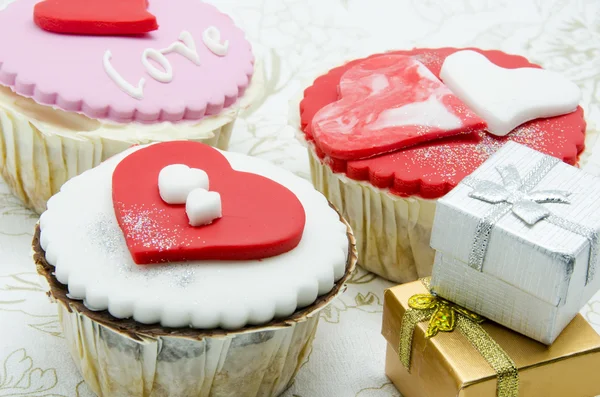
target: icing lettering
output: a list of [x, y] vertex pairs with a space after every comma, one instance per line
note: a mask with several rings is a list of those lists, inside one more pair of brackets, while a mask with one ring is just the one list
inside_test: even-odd
[[191, 34], [186, 31], [182, 31], [179, 37], [180, 41], [172, 43], [167, 49], [160, 50], [163, 54], [167, 54], [172, 52], [176, 52], [185, 57], [197, 65], [201, 64], [199, 56], [197, 52], [195, 42]]
[[221, 39], [220, 31], [215, 27], [211, 26], [204, 31], [203, 36], [203, 41], [207, 48], [216, 55], [221, 56], [226, 56], [228, 49], [229, 43], [226, 39], [222, 44]]
[[109, 60], [112, 58], [112, 54], [110, 50], [107, 50], [104, 55], [103, 62], [105, 70], [109, 76], [117, 85], [120, 88], [129, 95], [136, 99], [142, 100], [143, 96], [143, 88], [145, 84], [145, 79], [141, 77], [136, 88], [125, 80], [114, 68]]
[[[182, 31], [179, 36], [179, 41], [173, 43], [166, 48], [158, 50], [151, 48], [145, 49], [142, 55], [141, 60], [148, 74], [157, 81], [163, 83], [170, 83], [173, 78], [173, 69], [165, 54], [175, 52], [188, 59], [196, 65], [200, 66], [201, 63], [194, 38], [188, 31]], [[110, 62], [112, 55], [109, 49], [104, 53], [103, 64], [105, 70], [109, 77], [116, 83], [119, 88], [132, 97], [139, 100], [143, 99], [143, 90], [146, 80], [141, 77], [136, 87], [125, 80], [115, 69]], [[225, 56], [228, 51], [229, 42], [226, 39], [222, 44], [220, 31], [216, 27], [212, 26], [203, 31], [203, 41], [207, 48], [213, 53], [218, 56]], [[152, 60], [159, 64], [163, 71], [149, 61]]]
[[[156, 80], [163, 83], [168, 83], [172, 81], [173, 77], [173, 72], [171, 64], [163, 54], [163, 53], [151, 48], [144, 50], [142, 57], [142, 62], [148, 74], [149, 74]], [[150, 62], [150, 58], [155, 61], [164, 69], [164, 71], [159, 69]]]

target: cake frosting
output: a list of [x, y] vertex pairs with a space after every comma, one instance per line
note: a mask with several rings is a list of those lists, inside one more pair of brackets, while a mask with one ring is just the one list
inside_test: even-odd
[[231, 19], [212, 6], [195, 0], [180, 0], [175, 4], [165, 0], [151, 1], [147, 10], [157, 17], [159, 29], [140, 36], [89, 36], [52, 33], [39, 28], [33, 21], [33, 9], [38, 0], [21, 0], [10, 5], [0, 13], [0, 28], [8, 35], [19, 37], [19, 40], [4, 40], [0, 45], [0, 83], [22, 96], [32, 98], [38, 103], [71, 112], [78, 112], [94, 119], [105, 119], [122, 123], [134, 121], [148, 123], [168, 121], [197, 120], [219, 113], [236, 102], [243, 95], [253, 73], [253, 57], [250, 45]]
[[[92, 310], [107, 310], [115, 318], [131, 318], [142, 324], [160, 323], [164, 327], [222, 328], [231, 329], [266, 323], [273, 319], [289, 316], [297, 309], [312, 304], [319, 296], [329, 292], [344, 274], [348, 255], [347, 227], [321, 194], [314, 190], [310, 183], [264, 161], [233, 153], [223, 153], [233, 170], [261, 175], [277, 183], [294, 194], [302, 205], [306, 218], [302, 236], [297, 246], [286, 253], [261, 259], [243, 260], [210, 260], [141, 265], [134, 263], [113, 208], [112, 181], [114, 169], [127, 157], [149, 146], [129, 149], [64, 184], [60, 192], [50, 199], [47, 210], [40, 219], [41, 241], [48, 263], [54, 266], [57, 280], [67, 286], [70, 298], [83, 301]], [[228, 214], [224, 206], [224, 218]], [[260, 225], [255, 228], [260, 234]]]
[[312, 122], [312, 134], [320, 149], [328, 156], [348, 160], [371, 157], [436, 139], [482, 130], [486, 126], [485, 122], [473, 112], [443, 84], [426, 66], [409, 56], [391, 54], [391, 55], [370, 58], [347, 70], [341, 77], [339, 84], [339, 100], [329, 104], [318, 111]]
[[462, 50], [449, 55], [445, 60], [440, 71], [440, 78], [466, 105], [487, 122], [486, 132], [503, 137], [527, 121], [564, 115], [576, 110], [581, 100], [581, 91], [578, 86], [559, 73], [534, 67], [503, 68], [493, 63], [482, 54], [471, 50]]
[[[493, 153], [509, 140], [524, 144], [534, 149], [557, 157], [574, 166], [584, 148], [585, 126], [582, 109], [578, 107], [570, 113], [555, 117], [532, 120], [517, 127], [508, 135], [501, 137], [493, 135], [484, 130], [419, 143], [414, 146], [401, 148], [391, 153], [385, 153], [369, 158], [349, 158], [337, 155], [325, 145], [321, 145], [316, 135], [324, 131], [314, 131], [324, 126], [317, 117], [331, 104], [340, 101], [340, 85], [347, 73], [357, 66], [371, 60], [378, 60], [383, 57], [409, 56], [420, 62], [438, 78], [445, 59], [460, 50], [449, 48], [436, 49], [417, 49], [410, 51], [396, 51], [350, 62], [318, 78], [311, 87], [307, 88], [301, 106], [301, 126], [307, 139], [323, 163], [336, 173], [343, 173], [352, 180], [363, 181], [398, 196], [419, 196], [430, 200], [443, 196], [480, 165]], [[522, 57], [506, 54], [502, 52], [470, 49], [483, 55], [494, 64], [503, 68], [540, 68]]]

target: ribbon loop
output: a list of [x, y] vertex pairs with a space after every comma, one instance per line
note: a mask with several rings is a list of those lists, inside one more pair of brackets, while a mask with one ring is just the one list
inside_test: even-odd
[[533, 225], [542, 220], [546, 218], [551, 214], [550, 211], [540, 204], [532, 201], [521, 200], [515, 203], [512, 208], [512, 212], [518, 217], [526, 223], [530, 225]]
[[512, 205], [511, 211], [529, 225], [533, 225], [550, 215], [549, 211], [539, 203], [559, 203], [570, 204], [568, 198], [570, 192], [558, 190], [553, 190], [529, 192], [525, 187], [525, 183], [522, 181], [517, 169], [514, 165], [498, 166], [496, 170], [500, 173], [504, 185], [500, 185], [490, 181], [485, 180], [476, 182], [473, 189], [469, 194], [470, 197], [493, 204], [497, 204], [505, 202]]
[[570, 204], [569, 196], [571, 192], [560, 190], [550, 190], [532, 191], [560, 160], [550, 156], [546, 156], [522, 179], [518, 170], [513, 164], [495, 167], [502, 179], [502, 185], [486, 180], [477, 180], [471, 176], [464, 179], [464, 184], [473, 188], [468, 196], [494, 205], [490, 210], [480, 221], [477, 227], [469, 257], [469, 266], [481, 272], [490, 236], [495, 223], [508, 213], [512, 213], [528, 225], [532, 226], [543, 220], [547, 220], [551, 223], [584, 237], [590, 242], [590, 257], [587, 270], [586, 285], [592, 280], [595, 274], [596, 263], [600, 258], [599, 231], [591, 231], [587, 228], [553, 215], [551, 211], [541, 204], [550, 203]]
[[[475, 313], [434, 295], [424, 294], [416, 294], [409, 299], [409, 305], [402, 318], [398, 351], [399, 358], [404, 367], [410, 372], [413, 339], [414, 331], [418, 323], [428, 321], [429, 325], [425, 335], [427, 339], [435, 337], [439, 331], [450, 332], [458, 329], [497, 374], [497, 397], [517, 397], [519, 381], [517, 366], [507, 354], [489, 335], [480, 325], [485, 319]], [[429, 289], [429, 279], [422, 279], [423, 284]]]
[[510, 164], [509, 165], [496, 167], [501, 176], [503, 183], [507, 190], [512, 191], [516, 191], [521, 187], [522, 183], [520, 175], [517, 169], [514, 165]]

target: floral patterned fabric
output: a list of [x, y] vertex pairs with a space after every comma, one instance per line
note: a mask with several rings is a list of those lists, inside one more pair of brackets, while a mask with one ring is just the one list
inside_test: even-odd
[[[243, 113], [235, 128], [232, 150], [267, 159], [303, 177], [309, 178], [308, 160], [305, 149], [296, 139], [297, 104], [303, 90], [316, 76], [347, 60], [390, 49], [449, 46], [475, 46], [521, 54], [549, 69], [563, 73], [583, 89], [583, 103], [589, 125], [588, 150], [583, 160], [585, 168], [600, 175], [600, 154], [593, 155], [600, 118], [600, 3], [596, 0], [314, 0], [209, 0], [223, 11], [230, 14], [248, 34], [267, 79], [265, 90], [254, 106]], [[37, 218], [8, 193], [6, 186], [0, 184], [0, 354], [0, 396], [55, 397], [92, 396], [72, 363], [59, 326], [56, 309], [48, 300], [38, 280], [30, 254], [30, 243]], [[312, 351], [285, 397], [323, 397], [334, 396], [379, 397], [400, 395], [384, 375], [385, 340], [380, 336], [383, 290], [392, 284], [360, 270], [353, 277], [345, 295], [324, 311]], [[582, 311], [589, 322], [600, 332], [600, 293]], [[12, 0], [0, 0], [0, 8]]]

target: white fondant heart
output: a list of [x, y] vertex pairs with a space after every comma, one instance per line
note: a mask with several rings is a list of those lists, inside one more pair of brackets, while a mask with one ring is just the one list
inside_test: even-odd
[[163, 168], [160, 172], [158, 178], [158, 182], [159, 192], [162, 200], [169, 204], [185, 204], [189, 194], [195, 189], [200, 188], [208, 190], [209, 186], [209, 179], [207, 173], [200, 169], [191, 168], [183, 164], [173, 164]]
[[483, 55], [473, 51], [466, 50], [457, 52], [447, 57], [441, 68], [440, 78], [465, 104], [488, 123], [488, 131], [495, 135], [504, 136], [520, 125], [530, 120], [561, 115], [575, 111], [581, 98], [580, 88], [557, 73], [536, 68], [505, 69], [494, 64]]
[[187, 196], [186, 207], [186, 212], [191, 226], [201, 226], [211, 224], [216, 219], [220, 218], [222, 214], [221, 198], [219, 193], [199, 188], [194, 190]]
[[221, 44], [221, 35], [219, 30], [216, 27], [212, 26], [203, 31], [203, 41], [207, 48], [216, 55], [221, 56], [225, 56], [228, 51], [229, 43], [227, 39]]

